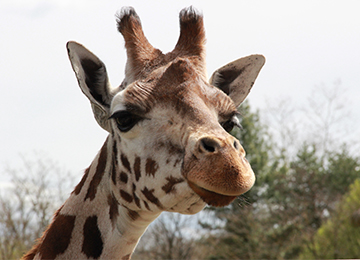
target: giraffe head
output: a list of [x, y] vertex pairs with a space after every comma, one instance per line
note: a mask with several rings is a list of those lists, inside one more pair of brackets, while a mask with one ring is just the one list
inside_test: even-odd
[[127, 55], [125, 78], [119, 87], [112, 87], [109, 82], [104, 63], [86, 48], [75, 42], [69, 42], [67, 46], [70, 59], [81, 89], [90, 100], [96, 120], [102, 128], [109, 132], [109, 137], [112, 141], [113, 165], [110, 184], [113, 195], [121, 204], [132, 210], [173, 211], [192, 214], [198, 212], [207, 204], [215, 206], [225, 206], [250, 189], [256, 178], [245, 156], [245, 152], [238, 140], [229, 134], [230, 129], [239, 124], [237, 117], [237, 108], [247, 96], [265, 60], [262, 55], [254, 55], [239, 59], [228, 64], [215, 71], [209, 81], [207, 77], [205, 62], [205, 35], [202, 16], [191, 7], [180, 11], [180, 36], [174, 50], [166, 54], [155, 48], [148, 42], [143, 33], [140, 20], [133, 8], [126, 8], [121, 11], [117, 21], [118, 29], [124, 38]]

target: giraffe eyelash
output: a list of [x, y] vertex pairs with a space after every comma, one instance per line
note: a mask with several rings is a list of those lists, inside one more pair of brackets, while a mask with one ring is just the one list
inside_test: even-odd
[[127, 132], [133, 128], [138, 122], [144, 119], [144, 118], [125, 110], [123, 110], [121, 111], [115, 112], [114, 114], [109, 117], [109, 119], [114, 119], [117, 125], [118, 129], [122, 132]]

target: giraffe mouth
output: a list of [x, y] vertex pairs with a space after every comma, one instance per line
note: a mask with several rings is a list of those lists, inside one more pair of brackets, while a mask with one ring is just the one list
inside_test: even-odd
[[222, 207], [230, 204], [237, 196], [230, 196], [217, 193], [203, 188], [190, 181], [188, 181], [188, 183], [191, 189], [200, 196], [201, 199], [206, 203], [211, 206], [220, 207]]

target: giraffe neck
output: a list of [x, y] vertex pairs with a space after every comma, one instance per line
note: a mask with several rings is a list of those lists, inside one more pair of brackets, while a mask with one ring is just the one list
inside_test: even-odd
[[127, 208], [115, 199], [111, 191], [110, 184], [111, 174], [113, 159], [111, 155], [112, 143], [112, 139], [110, 135], [89, 168], [85, 170], [85, 174], [80, 182], [75, 188], [71, 195], [65, 203], [56, 213], [51, 224], [40, 240], [40, 243], [23, 259], [31, 259], [35, 258], [48, 259], [78, 259], [82, 258], [107, 259], [129, 259], [136, 246], [138, 241], [150, 223], [157, 218], [160, 212], [155, 213], [147, 211], [133, 211]]

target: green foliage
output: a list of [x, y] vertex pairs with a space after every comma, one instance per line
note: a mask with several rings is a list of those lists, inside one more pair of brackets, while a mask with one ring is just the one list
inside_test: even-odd
[[309, 242], [300, 258], [305, 259], [316, 259], [323, 258], [321, 259], [358, 258], [360, 255], [360, 227], [354, 227], [351, 221], [352, 214], [358, 209], [360, 208], [360, 179], [357, 179], [350, 187], [349, 192], [337, 203], [335, 211], [327, 222], [319, 228], [310, 244]]
[[339, 153], [333, 152], [329, 154], [328, 159], [329, 166], [326, 173], [326, 177], [329, 181], [328, 180], [328, 185], [327, 191], [330, 193], [334, 193], [344, 194], [348, 190], [350, 185], [354, 180], [360, 176], [360, 169], [359, 165], [360, 161], [359, 158], [351, 156], [346, 146], [343, 146]]

